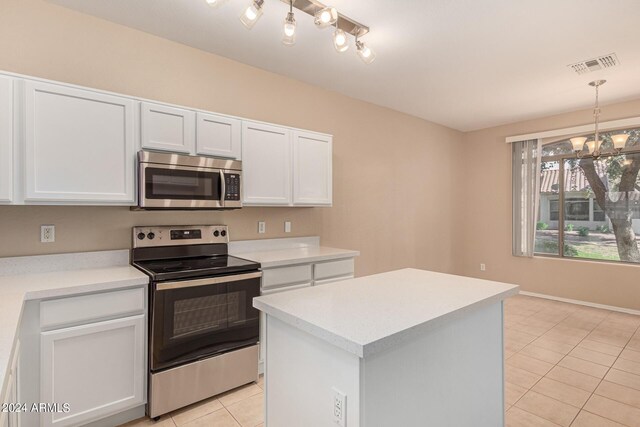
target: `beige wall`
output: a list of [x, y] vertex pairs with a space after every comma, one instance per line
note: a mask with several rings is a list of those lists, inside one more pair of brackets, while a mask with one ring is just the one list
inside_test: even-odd
[[[321, 235], [323, 244], [363, 251], [356, 268], [358, 276], [408, 266], [519, 283], [525, 290], [618, 306], [640, 309], [639, 267], [594, 262], [540, 258], [530, 259], [511, 257], [511, 197], [510, 146], [503, 141], [506, 136], [589, 123], [592, 111], [588, 110], [462, 134], [456, 131], [197, 50], [37, 0], [1, 0], [0, 5], [0, 69], [271, 122], [334, 134], [334, 208], [250, 208], [228, 212], [133, 212], [121, 207], [0, 207], [0, 256], [127, 248], [130, 244], [130, 228], [134, 225], [214, 223], [228, 223], [236, 240], [283, 236], [283, 220], [293, 220], [293, 233], [285, 236]], [[606, 120], [640, 115], [640, 101], [608, 106], [602, 110]], [[38, 240], [40, 223], [57, 225], [57, 243], [41, 244]], [[257, 235], [257, 220], [267, 220], [267, 235]], [[487, 263], [487, 272], [479, 272], [479, 263]]]
[[[511, 249], [511, 146], [505, 143], [505, 137], [590, 123], [593, 119], [591, 109], [550, 117], [486, 129], [465, 134], [464, 169], [464, 180], [467, 184], [459, 188], [456, 193], [461, 204], [456, 213], [456, 223], [460, 226], [455, 228], [454, 239], [462, 250], [456, 252], [456, 270], [458, 274], [492, 279], [519, 284], [523, 290], [633, 309], [640, 309], [640, 266], [611, 263], [537, 257], [531, 258], [512, 257]], [[602, 107], [603, 121], [640, 116], [640, 100]], [[486, 263], [487, 272], [480, 272], [479, 263]]]
[[[0, 5], [0, 69], [45, 78], [333, 134], [334, 138], [334, 208], [251, 208], [228, 212], [134, 212], [119, 207], [0, 207], [0, 256], [128, 248], [130, 244], [130, 228], [134, 225], [213, 223], [228, 223], [234, 240], [285, 236], [282, 232], [284, 219], [293, 220], [293, 233], [286, 236], [321, 235], [322, 244], [360, 250], [362, 255], [355, 265], [357, 274], [362, 275], [408, 266], [451, 272], [453, 264], [450, 236], [452, 232], [453, 191], [462, 139], [461, 133], [414, 117], [359, 101], [288, 78], [254, 68], [147, 34], [59, 7], [40, 0], [1, 0]], [[39, 224], [56, 224], [56, 243], [39, 244]], [[267, 221], [267, 234], [258, 236], [256, 222], [259, 218]]]

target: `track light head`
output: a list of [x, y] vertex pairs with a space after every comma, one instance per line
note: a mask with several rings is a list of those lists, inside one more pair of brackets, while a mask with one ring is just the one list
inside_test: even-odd
[[333, 39], [334, 47], [338, 53], [345, 52], [349, 47], [347, 35], [342, 29], [337, 28], [333, 35]]
[[362, 61], [367, 64], [371, 64], [375, 60], [376, 56], [375, 52], [363, 42], [356, 39], [356, 44], [357, 52]]
[[291, 46], [295, 44], [296, 36], [296, 23], [294, 14], [291, 10], [287, 15], [284, 22], [283, 29], [283, 36], [282, 40], [283, 44], [288, 45], [286, 46]]
[[217, 8], [227, 1], [228, 0], [205, 0], [207, 4], [213, 8]]
[[316, 25], [320, 28], [324, 28], [335, 24], [338, 18], [338, 13], [336, 8], [328, 6], [321, 9], [316, 12], [314, 21]]
[[239, 18], [240, 20], [247, 29], [251, 30], [257, 21], [259, 20], [263, 13], [263, 8], [264, 0], [254, 0], [244, 9]]

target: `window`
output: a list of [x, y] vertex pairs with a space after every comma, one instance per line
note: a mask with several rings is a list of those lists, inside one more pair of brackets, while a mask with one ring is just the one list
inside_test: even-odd
[[565, 220], [572, 221], [589, 221], [590, 209], [590, 199], [571, 198], [567, 198], [565, 202]]
[[550, 205], [550, 220], [553, 221], [558, 221], [559, 219], [559, 201], [557, 200], [551, 200], [549, 201]]
[[606, 217], [604, 211], [597, 202], [593, 204], [593, 220], [599, 222], [606, 221]]
[[[565, 257], [640, 263], [640, 142], [640, 128], [603, 132], [603, 155], [596, 159], [584, 152], [578, 158], [571, 150], [571, 146], [567, 138], [542, 147], [540, 201], [535, 240], [535, 253]], [[610, 135], [622, 132], [630, 134], [624, 152], [614, 153]], [[582, 135], [593, 140], [594, 135]]]

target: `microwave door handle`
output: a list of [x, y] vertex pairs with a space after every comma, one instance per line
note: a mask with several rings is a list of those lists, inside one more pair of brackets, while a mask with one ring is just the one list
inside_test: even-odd
[[226, 197], [226, 188], [225, 175], [223, 170], [219, 171], [221, 182], [221, 196], [220, 203], [223, 207], [224, 206]]

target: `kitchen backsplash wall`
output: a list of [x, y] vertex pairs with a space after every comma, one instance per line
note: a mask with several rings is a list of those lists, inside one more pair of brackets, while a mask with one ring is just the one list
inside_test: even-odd
[[[130, 248], [132, 236], [131, 231], [132, 226], [162, 225], [227, 224], [230, 228], [230, 239], [237, 240], [320, 235], [319, 209], [310, 208], [249, 208], [233, 211], [132, 211], [127, 207], [24, 206], [0, 206], [0, 257], [93, 250], [104, 250]], [[40, 243], [40, 224], [55, 224], [56, 241], [52, 243]], [[257, 221], [267, 221], [266, 233], [258, 234]], [[291, 221], [293, 225], [291, 233], [284, 233], [284, 221]]]
[[[130, 226], [147, 224], [228, 223], [234, 239], [248, 239], [291, 236], [320, 235], [324, 245], [360, 250], [362, 254], [356, 262], [356, 274], [363, 275], [405, 267], [415, 267], [443, 271], [452, 271], [454, 250], [450, 237], [455, 224], [451, 214], [455, 208], [453, 190], [461, 183], [459, 166], [463, 133], [395, 111], [377, 106], [135, 30], [39, 0], [2, 0], [0, 4], [0, 69], [60, 81], [253, 119], [333, 134], [334, 206], [330, 208], [250, 208], [226, 212], [131, 212], [126, 207], [0, 207], [0, 256], [128, 248], [130, 244]], [[56, 224], [56, 243], [44, 244], [38, 240], [40, 224]], [[353, 61], [355, 73], [366, 73], [369, 69], [354, 58], [344, 58]], [[257, 234], [257, 220], [267, 220], [267, 234]], [[284, 219], [293, 221], [293, 232], [286, 235], [282, 232]]]

